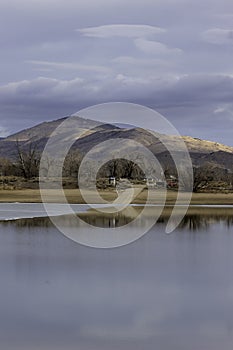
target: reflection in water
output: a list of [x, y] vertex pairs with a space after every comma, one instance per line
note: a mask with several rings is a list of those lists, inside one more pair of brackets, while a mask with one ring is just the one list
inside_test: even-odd
[[[206, 231], [210, 226], [220, 222], [228, 227], [233, 226], [233, 209], [229, 208], [215, 208], [195, 207], [191, 207], [179, 226], [179, 230], [200, 231]], [[123, 226], [131, 223], [140, 213], [142, 208], [137, 206], [138, 207], [129, 207], [118, 213], [106, 213], [104, 214], [96, 210], [92, 210], [77, 215], [83, 221], [77, 221], [67, 215], [60, 217], [61, 222], [64, 221], [67, 226], [77, 226], [78, 223], [83, 228], [82, 222], [98, 227], [111, 228]], [[2, 222], [2, 225], [7, 225], [13, 223], [17, 228], [32, 227], [52, 227], [53, 225], [49, 218], [44, 217], [40, 218], [21, 219], [12, 221], [10, 222]], [[167, 224], [172, 208], [166, 208], [158, 219], [157, 224]], [[152, 207], [148, 215], [154, 215], [157, 209], [156, 207]], [[143, 226], [143, 221], [147, 220], [146, 215], [140, 224]]]
[[207, 230], [210, 224], [212, 223], [220, 220], [220, 218], [218, 217], [213, 218], [212, 216], [203, 217], [200, 215], [186, 215], [183, 219], [179, 226], [180, 229], [186, 229], [190, 231], [200, 231]]
[[[181, 230], [183, 229], [191, 231], [200, 231], [207, 230], [210, 225], [220, 222], [220, 221], [229, 227], [233, 225], [233, 211], [230, 216], [225, 213], [225, 209], [223, 210], [215, 210], [213, 211], [208, 208], [207, 210], [202, 210], [202, 214], [195, 211], [197, 210], [192, 210], [186, 214], [178, 228]], [[86, 222], [92, 225], [100, 227], [116, 227], [120, 226], [125, 225], [133, 221], [138, 214], [138, 210], [134, 208], [134, 212], [127, 212], [126, 210], [120, 213], [116, 214], [111, 214], [105, 215], [97, 213], [87, 214], [83, 214], [79, 216]], [[170, 210], [164, 212], [160, 217], [157, 222], [159, 224], [161, 223], [166, 224], [168, 221], [170, 213]], [[143, 219], [146, 220], [146, 218]]]
[[[164, 235], [164, 222], [168, 219], [169, 209], [162, 214], [156, 228], [151, 230], [147, 235], [130, 245], [120, 248], [107, 250], [87, 248], [71, 241], [59, 233], [47, 219], [26, 219], [0, 224], [0, 349], [7, 350], [153, 350], [195, 350], [199, 349], [212, 350], [232, 350], [233, 338], [233, 257], [232, 210], [192, 208], [183, 221], [180, 228], [171, 235]], [[97, 213], [81, 214], [86, 221], [103, 225], [117, 225], [132, 220], [132, 210], [115, 217], [101, 217]], [[64, 218], [69, 225], [69, 217]], [[195, 230], [195, 234], [190, 234], [190, 230]]]
[[231, 209], [226, 210], [225, 208], [217, 208], [213, 209], [207, 208], [191, 208], [183, 219], [179, 227], [179, 229], [187, 230], [192, 231], [205, 231], [210, 228], [210, 226], [220, 223], [228, 227], [228, 228], [232, 226], [233, 224], [233, 210]]
[[141, 208], [128, 207], [120, 212], [114, 213], [104, 213], [104, 214], [95, 210], [91, 210], [90, 212], [83, 213], [78, 215], [80, 219], [89, 224], [97, 227], [112, 228], [118, 227], [126, 225], [130, 223], [135, 219], [137, 218], [141, 211]]

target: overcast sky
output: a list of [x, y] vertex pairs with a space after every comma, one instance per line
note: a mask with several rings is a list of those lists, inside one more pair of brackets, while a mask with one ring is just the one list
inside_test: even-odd
[[74, 113], [80, 109], [98, 103], [114, 101], [124, 101], [138, 103], [155, 109], [169, 119], [182, 134], [223, 142], [233, 146], [232, 130], [233, 126], [233, 0], [93, 0], [0, 0], [0, 31], [1, 59], [0, 106], [0, 137], [36, 124], [42, 121], [55, 119]]

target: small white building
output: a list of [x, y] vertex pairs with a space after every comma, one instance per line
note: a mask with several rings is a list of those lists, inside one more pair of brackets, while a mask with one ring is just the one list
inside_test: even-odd
[[110, 185], [114, 187], [116, 186], [116, 178], [114, 177], [109, 177], [109, 185]]
[[147, 178], [146, 181], [147, 187], [150, 188], [165, 188], [166, 186], [166, 182], [160, 179], [151, 178]]

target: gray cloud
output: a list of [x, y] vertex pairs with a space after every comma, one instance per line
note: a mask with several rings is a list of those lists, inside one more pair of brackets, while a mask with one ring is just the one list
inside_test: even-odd
[[162, 33], [166, 31], [162, 28], [146, 25], [118, 24], [116, 25], [108, 25], [78, 29], [77, 31], [84, 35], [84, 36], [98, 38], [124, 37], [132, 38], [143, 37], [150, 37], [160, 33]]
[[25, 62], [27, 63], [38, 66], [51, 68], [52, 69], [57, 69], [64, 70], [62, 69], [77, 71], [84, 71], [95, 72], [104, 73], [109, 72], [109, 69], [106, 67], [94, 65], [87, 65], [74, 62], [53, 62], [47, 61], [33, 60], [29, 60]]
[[136, 47], [147, 54], [160, 55], [173, 54], [173, 53], [177, 54], [178, 53], [182, 53], [182, 50], [177, 48], [168, 48], [165, 44], [155, 41], [149, 40], [142, 38], [138, 38], [134, 40]]
[[[41, 120], [45, 119], [43, 115], [46, 111], [47, 120], [51, 117], [57, 117], [76, 112], [80, 108], [87, 107], [93, 104], [111, 101], [124, 101], [140, 103], [154, 108], [169, 118], [183, 133], [195, 136], [201, 132], [204, 138], [209, 138], [214, 139], [211, 135], [211, 126], [213, 125], [212, 133], [215, 129], [223, 126], [222, 119], [225, 118], [228, 131], [232, 128], [233, 118], [229, 118], [232, 100], [233, 82], [233, 77], [224, 75], [199, 75], [179, 76], [169, 75], [161, 77], [152, 77], [149, 79], [145, 79], [135, 76], [127, 76], [119, 73], [118, 75], [104, 80], [99, 80], [94, 83], [91, 78], [86, 80], [78, 78], [70, 80], [61, 80], [41, 77], [30, 81], [24, 81], [13, 83], [0, 87], [0, 102], [3, 109], [14, 115], [18, 115], [30, 116], [30, 123], [34, 122], [33, 117], [37, 120], [38, 114], [42, 114]], [[218, 110], [220, 105], [229, 106], [223, 110]], [[24, 104], [24, 109], [20, 111], [17, 106]], [[227, 143], [231, 141], [231, 136], [227, 135]], [[204, 129], [209, 137], [203, 135]], [[197, 131], [199, 126], [200, 132]]]
[[212, 44], [222, 45], [227, 44], [233, 44], [233, 29], [228, 29], [214, 28], [206, 31], [202, 34], [204, 40]]
[[7, 103], [16, 104], [20, 101], [24, 101], [26, 97], [29, 104], [37, 100], [43, 102], [43, 100], [48, 100], [53, 104], [57, 102], [58, 105], [64, 101], [69, 100], [79, 103], [84, 100], [90, 103], [95, 100], [101, 100], [105, 98], [111, 99], [130, 98], [141, 96], [141, 100], [151, 99], [154, 94], [154, 100], [161, 106], [173, 106], [180, 105], [184, 106], [201, 105], [205, 105], [209, 103], [228, 103], [232, 102], [233, 81], [233, 76], [221, 75], [209, 75], [205, 74], [180, 76], [170, 75], [158, 77], [156, 76], [149, 79], [145, 79], [135, 76], [130, 76], [119, 74], [114, 77], [104, 80], [99, 80], [94, 83], [92, 79], [85, 79], [77, 78], [70, 80], [64, 80], [42, 77], [37, 78], [33, 80], [26, 80], [7, 84], [0, 87], [0, 100], [2, 104]]

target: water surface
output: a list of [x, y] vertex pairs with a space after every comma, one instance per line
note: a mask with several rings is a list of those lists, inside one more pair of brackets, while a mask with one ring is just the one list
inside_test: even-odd
[[[57, 231], [47, 218], [25, 219], [0, 224], [0, 347], [4, 350], [74, 350], [113, 350], [117, 349], [130, 350], [171, 350], [231, 350], [233, 345], [233, 239], [231, 210], [222, 209], [203, 213], [202, 208], [202, 215], [192, 212], [185, 218], [179, 228], [171, 235], [164, 234], [166, 215], [162, 217], [156, 227], [141, 239], [127, 246], [109, 250], [87, 248], [69, 240]], [[103, 225], [113, 225], [113, 218], [98, 217], [98, 222]], [[85, 220], [91, 223], [96, 217], [86, 215]]]

